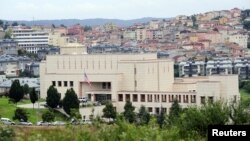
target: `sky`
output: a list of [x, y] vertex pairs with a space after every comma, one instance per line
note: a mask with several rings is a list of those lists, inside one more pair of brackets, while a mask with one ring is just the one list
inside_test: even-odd
[[89, 19], [98, 18], [121, 19], [133, 19], [145, 17], [166, 18], [173, 17], [179, 15], [189, 15], [207, 12], [217, 10], [228, 10], [236, 7], [242, 9], [250, 9], [250, 0], [1, 0], [0, 5], [0, 19], [9, 20], [31, 20], [60, 19]]

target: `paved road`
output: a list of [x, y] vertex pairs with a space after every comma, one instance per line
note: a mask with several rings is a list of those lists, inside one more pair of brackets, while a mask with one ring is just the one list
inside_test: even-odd
[[[46, 103], [47, 102], [38, 102], [40, 103], [36, 102], [34, 105], [34, 108], [37, 109], [43, 109], [46, 108], [42, 105]], [[22, 105], [17, 105], [17, 107], [24, 108], [33, 108], [33, 104], [20, 104]]]

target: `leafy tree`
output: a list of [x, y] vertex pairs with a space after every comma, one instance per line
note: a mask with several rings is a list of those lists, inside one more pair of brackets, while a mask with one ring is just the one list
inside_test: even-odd
[[38, 96], [35, 90], [35, 88], [32, 88], [32, 90], [30, 94], [29, 94], [31, 102], [33, 103], [33, 110], [34, 108], [34, 103], [38, 100]]
[[169, 119], [170, 124], [171, 124], [177, 120], [177, 117], [178, 119], [182, 110], [176, 98], [173, 102], [173, 103], [170, 109], [169, 116], [168, 115]]
[[180, 129], [180, 134], [184, 136], [188, 136], [190, 134], [188, 133], [193, 133], [195, 132], [199, 134], [200, 135], [204, 136], [208, 133], [207, 132], [208, 125], [224, 125], [228, 122], [229, 118], [229, 108], [223, 103], [219, 101], [212, 103], [208, 103], [198, 108], [196, 107], [190, 107], [183, 111], [180, 117], [176, 123]]
[[71, 117], [78, 119], [81, 119], [81, 115], [79, 111], [79, 109], [73, 109], [75, 108], [71, 109], [70, 110], [71, 114], [70, 112]]
[[55, 117], [54, 113], [50, 111], [46, 111], [46, 112], [42, 114], [42, 120], [46, 122], [49, 122], [54, 121]]
[[126, 101], [126, 103], [124, 107], [124, 113], [123, 113], [125, 118], [128, 122], [133, 123], [135, 120], [135, 111], [134, 113], [135, 108], [130, 101]]
[[159, 115], [157, 117], [157, 123], [158, 123], [160, 128], [162, 129], [163, 126], [165, 122], [165, 114], [163, 110], [161, 110]]
[[61, 96], [58, 92], [56, 88], [55, 89], [53, 85], [51, 85], [47, 91], [47, 96], [46, 101], [49, 107], [54, 108], [56, 108], [58, 106]]
[[27, 95], [28, 94], [30, 89], [28, 84], [25, 84], [23, 87], [24, 94]]
[[13, 118], [13, 120], [17, 120], [16, 119], [20, 121], [25, 121], [25, 123], [28, 119], [28, 116], [27, 112], [23, 109], [19, 108], [18, 107], [15, 111]]
[[249, 93], [250, 93], [250, 81], [245, 81], [244, 84], [243, 88]]
[[1, 20], [0, 21], [0, 27], [3, 27], [4, 22]]
[[65, 28], [67, 27], [63, 24], [60, 25], [60, 26]]
[[54, 28], [57, 27], [53, 24], [51, 25], [53, 29]]
[[233, 122], [234, 125], [236, 125], [249, 124], [250, 122], [250, 114], [247, 112], [242, 104], [232, 104], [230, 107], [231, 112], [230, 113], [230, 117]]
[[103, 117], [110, 119], [110, 118], [115, 119], [116, 117], [116, 112], [115, 108], [111, 102], [108, 102], [103, 110]]
[[244, 29], [250, 30], [250, 21], [244, 21], [243, 24]]
[[11, 39], [11, 32], [10, 31], [6, 31], [4, 37], [4, 39]]
[[77, 96], [74, 90], [72, 88], [67, 90], [64, 98], [63, 99], [63, 107], [64, 111], [68, 114], [71, 114], [70, 110], [73, 109], [79, 109], [79, 101]]
[[91, 31], [92, 29], [92, 27], [90, 26], [84, 26], [84, 32]]
[[150, 120], [150, 115], [148, 111], [147, 111], [145, 106], [141, 106], [139, 110], [138, 116], [139, 120], [139, 122], [141, 125], [148, 124]]
[[20, 81], [16, 79], [16, 81], [15, 79], [11, 86], [9, 93], [9, 98], [13, 100], [14, 104], [15, 103], [19, 102], [23, 97], [24, 95], [23, 89], [19, 82]]
[[13, 26], [18, 26], [18, 23], [17, 22], [13, 22], [12, 25]]

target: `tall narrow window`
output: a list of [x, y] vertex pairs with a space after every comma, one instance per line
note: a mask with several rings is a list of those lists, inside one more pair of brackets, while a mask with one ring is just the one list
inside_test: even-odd
[[70, 81], [70, 87], [73, 87], [74, 85], [73, 81]]
[[58, 81], [58, 87], [61, 87], [62, 86], [62, 82], [60, 81]]
[[68, 85], [67, 81], [64, 81], [64, 87], [67, 87]]
[[52, 85], [55, 86], [56, 86], [56, 82], [54, 81], [52, 81]]

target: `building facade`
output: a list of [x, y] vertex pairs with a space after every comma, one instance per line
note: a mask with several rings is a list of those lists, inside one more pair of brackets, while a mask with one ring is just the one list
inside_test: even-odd
[[[108, 100], [112, 101], [118, 112], [122, 112], [126, 101], [130, 100], [136, 108], [137, 111], [143, 104], [151, 114], [158, 114], [161, 108], [168, 113], [174, 99], [177, 99], [183, 108], [193, 105], [200, 105], [208, 100], [214, 101], [217, 100], [222, 99], [235, 102], [239, 100], [238, 79], [238, 75], [223, 75], [203, 77], [197, 77], [174, 79], [173, 61], [166, 59], [157, 59], [157, 54], [86, 54], [84, 55], [51, 55], [47, 56], [46, 61], [42, 61], [40, 65], [40, 83], [41, 97], [46, 98], [46, 93], [49, 86], [54, 85], [58, 90], [62, 98], [68, 88], [73, 88], [79, 97], [87, 97], [92, 101], [104, 101]], [[85, 79], [87, 75], [88, 80]]]
[[17, 41], [19, 47], [22, 48], [31, 53], [37, 53], [38, 50], [43, 49], [47, 47], [48, 47], [48, 33], [41, 31], [36, 31], [32, 29], [19, 27], [17, 27], [12, 29], [12, 38], [16, 41]]
[[18, 46], [17, 42], [11, 39], [3, 39], [5, 40], [0, 40], [0, 52], [1, 56], [2, 54], [13, 55], [17, 55]]

